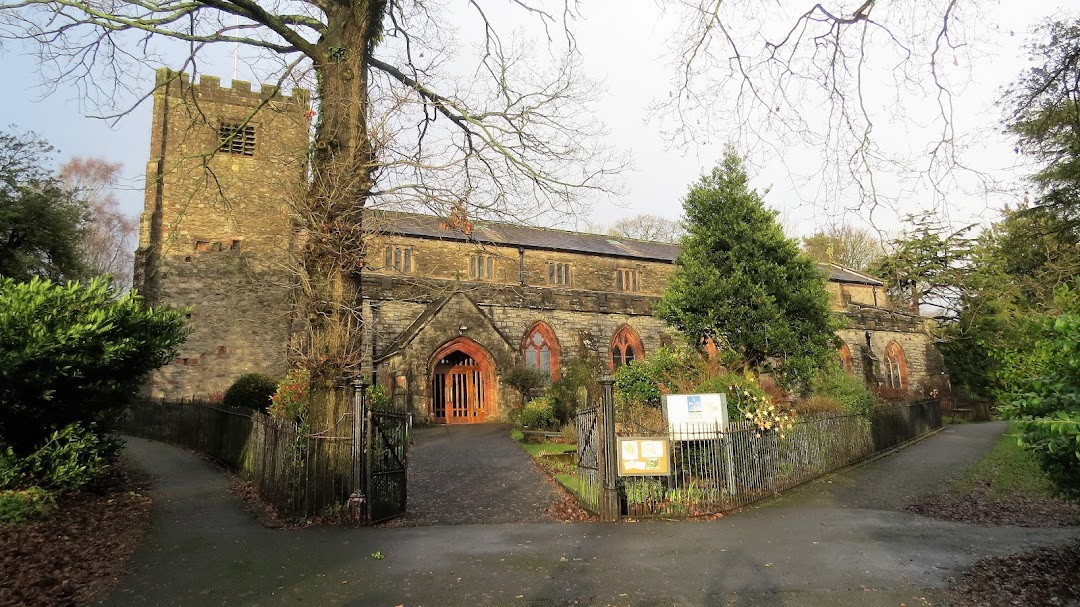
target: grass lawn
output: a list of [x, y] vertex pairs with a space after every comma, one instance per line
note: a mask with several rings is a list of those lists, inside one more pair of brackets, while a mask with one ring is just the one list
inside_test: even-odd
[[558, 482], [573, 493], [579, 493], [579, 479], [576, 474], [576, 465], [571, 462], [561, 461], [556, 461], [552, 458], [545, 458], [544, 455], [563, 454], [576, 452], [577, 446], [573, 444], [555, 443], [548, 442], [544, 443], [529, 443], [523, 442], [523, 433], [518, 430], [512, 430], [511, 435], [532, 458], [536, 459], [540, 466]]
[[580, 491], [580, 479], [577, 475], [565, 474], [556, 474], [555, 479], [563, 486], [573, 493], [578, 494]]
[[1040, 467], [1036, 456], [1017, 445], [1017, 429], [1015, 424], [1010, 426], [990, 452], [985, 456], [966, 474], [953, 485], [954, 493], [969, 494], [977, 487], [988, 487], [987, 497], [992, 500], [1002, 499], [1012, 494], [1018, 493], [1033, 497], [1049, 498], [1055, 496], [1054, 485]]

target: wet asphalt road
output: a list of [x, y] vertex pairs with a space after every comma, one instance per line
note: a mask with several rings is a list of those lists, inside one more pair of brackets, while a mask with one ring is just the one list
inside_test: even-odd
[[276, 604], [425, 606], [450, 605], [941, 605], [949, 578], [980, 557], [1010, 553], [1080, 537], [1080, 529], [993, 528], [932, 520], [895, 510], [907, 499], [939, 488], [943, 482], [965, 470], [993, 445], [1003, 426], [969, 424], [951, 428], [905, 450], [862, 467], [809, 484], [765, 505], [709, 522], [649, 522], [609, 524], [507, 523], [398, 528], [267, 530], [254, 521], [227, 490], [225, 478], [192, 455], [174, 447], [130, 438], [131, 455], [154, 475], [157, 493], [154, 528], [149, 543], [136, 555], [135, 570], [105, 604], [116, 605], [272, 605]]

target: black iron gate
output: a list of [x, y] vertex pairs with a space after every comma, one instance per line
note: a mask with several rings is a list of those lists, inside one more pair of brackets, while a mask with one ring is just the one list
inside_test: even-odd
[[600, 433], [598, 429], [598, 406], [581, 410], [576, 414], [575, 421], [578, 439], [577, 451], [578, 475], [578, 485], [576, 494], [583, 507], [594, 513], [599, 512], [602, 483], [602, 478], [600, 473], [599, 452]]
[[578, 485], [576, 494], [585, 510], [598, 514], [604, 521], [618, 520], [620, 511], [616, 481], [614, 409], [613, 382], [609, 376], [600, 380], [601, 390], [599, 405], [578, 411], [575, 420], [578, 438]]
[[[406, 513], [408, 448], [411, 419], [405, 407], [393, 406], [392, 410], [376, 409], [368, 405], [362, 389], [358, 386], [355, 412], [363, 424], [356, 427], [356, 436], [363, 447], [359, 459], [360, 484], [365, 506], [365, 516], [367, 524], [374, 524], [400, 516]], [[398, 405], [398, 399], [394, 399], [394, 404]]]

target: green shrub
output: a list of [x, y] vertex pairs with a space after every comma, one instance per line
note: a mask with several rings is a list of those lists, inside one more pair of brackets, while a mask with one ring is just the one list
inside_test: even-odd
[[852, 413], [868, 415], [875, 408], [877, 400], [862, 378], [845, 372], [837, 366], [818, 375], [811, 384], [811, 395], [832, 399], [838, 402], [843, 411]]
[[538, 368], [520, 365], [511, 368], [502, 373], [501, 382], [519, 392], [522, 406], [549, 383], [551, 378], [547, 372]]
[[378, 384], [373, 384], [366, 387], [365, 392], [365, 401], [368, 407], [375, 410], [388, 410], [392, 409], [394, 405], [392, 397], [389, 394], [385, 386]]
[[694, 391], [700, 393], [722, 393], [727, 395], [727, 408], [730, 421], [738, 421], [744, 418], [746, 412], [767, 401], [767, 396], [757, 383], [741, 375], [726, 373], [708, 379], [697, 385]]
[[590, 393], [595, 395], [599, 393], [598, 373], [593, 358], [586, 356], [580, 356], [571, 360], [564, 365], [559, 379], [552, 383], [547, 392], [547, 396], [552, 399], [556, 418], [561, 422], [568, 422], [577, 410], [587, 405], [588, 398]]
[[271, 405], [271, 399], [278, 387], [278, 382], [267, 375], [256, 373], [249, 373], [240, 376], [233, 382], [225, 393], [222, 402], [223, 406], [264, 411]]
[[104, 434], [93, 427], [85, 428], [78, 424], [71, 424], [54, 432], [38, 450], [26, 457], [18, 458], [9, 446], [0, 451], [0, 490], [18, 490], [36, 486], [59, 493], [77, 490], [103, 475], [123, 445], [115, 434]]
[[85, 428], [78, 424], [71, 424], [51, 435], [45, 444], [25, 460], [26, 476], [41, 487], [58, 492], [74, 491], [103, 475], [120, 450], [122, 444], [116, 436], [99, 433], [95, 427]]
[[41, 516], [54, 508], [56, 504], [54, 496], [49, 492], [39, 487], [31, 487], [23, 490], [0, 490], [0, 526], [15, 524], [20, 524]]
[[172, 359], [185, 336], [183, 311], [146, 307], [141, 297], [133, 291], [118, 296], [107, 279], [97, 278], [85, 283], [72, 282], [62, 285], [36, 278], [24, 284], [0, 277], [0, 442], [11, 447], [15, 456], [23, 458], [40, 448], [53, 433], [75, 423], [108, 434], [117, 427], [129, 401], [138, 392], [147, 374]]
[[[285, 378], [276, 384], [270, 397], [271, 403], [267, 411], [273, 418], [289, 420], [304, 424], [311, 406], [311, 375], [309, 370], [301, 368], [288, 370]], [[369, 390], [368, 397], [372, 395]]]
[[686, 349], [662, 347], [645, 361], [637, 361], [619, 368], [615, 375], [615, 389], [631, 401], [659, 405], [661, 395], [668, 393], [685, 393], [710, 374], [706, 364], [697, 353]]
[[558, 420], [555, 415], [553, 403], [551, 399], [547, 398], [536, 398], [527, 403], [522, 410], [519, 420], [522, 426], [533, 428], [550, 428], [558, 425]]
[[620, 367], [614, 375], [614, 388], [630, 402], [645, 403], [658, 405], [662, 393], [654, 376], [653, 369], [646, 362], [633, 362]]

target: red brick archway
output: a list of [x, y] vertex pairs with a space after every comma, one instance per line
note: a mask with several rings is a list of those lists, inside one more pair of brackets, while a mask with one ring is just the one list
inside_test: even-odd
[[494, 361], [486, 349], [470, 338], [458, 337], [448, 342], [436, 350], [429, 362], [429, 376], [430, 412], [435, 423], [479, 423], [498, 413], [498, 407]]

